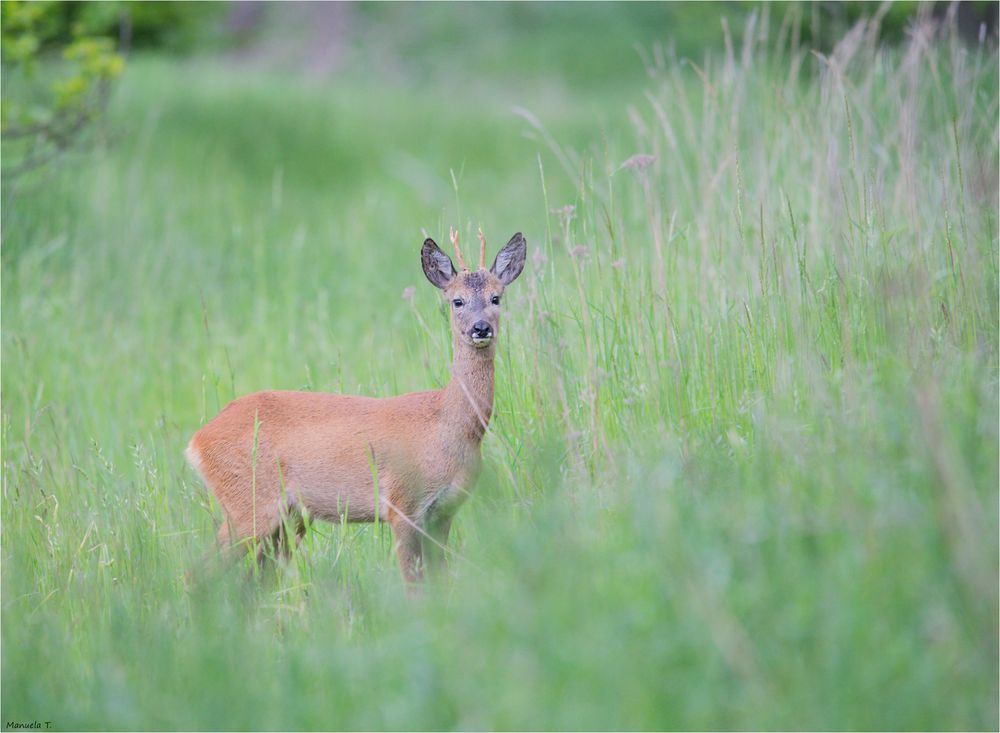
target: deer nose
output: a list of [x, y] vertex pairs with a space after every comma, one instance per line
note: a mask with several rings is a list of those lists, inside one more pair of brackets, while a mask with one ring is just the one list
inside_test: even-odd
[[493, 335], [493, 330], [489, 323], [482, 321], [478, 321], [473, 325], [471, 333], [473, 339], [490, 339]]

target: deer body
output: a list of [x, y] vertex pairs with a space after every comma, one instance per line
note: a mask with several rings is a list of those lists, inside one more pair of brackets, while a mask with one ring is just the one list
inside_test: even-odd
[[463, 271], [456, 272], [449, 258], [429, 239], [421, 250], [425, 275], [450, 298], [454, 353], [451, 380], [443, 389], [386, 398], [374, 398], [310, 392], [258, 392], [233, 401], [194, 435], [187, 449], [188, 460], [214, 492], [226, 516], [217, 538], [224, 547], [253, 539], [272, 539], [287, 551], [286, 522], [292, 518], [298, 538], [302, 530], [301, 513], [329, 521], [372, 521], [377, 516], [392, 526], [401, 570], [406, 581], [420, 580], [423, 564], [441, 565], [451, 521], [474, 482], [480, 468], [480, 444], [493, 411], [495, 335], [498, 327], [500, 293], [523, 269], [525, 242], [519, 233], [502, 250], [490, 271], [484, 270], [482, 248], [479, 271], [466, 272], [454, 233], [452, 239]]

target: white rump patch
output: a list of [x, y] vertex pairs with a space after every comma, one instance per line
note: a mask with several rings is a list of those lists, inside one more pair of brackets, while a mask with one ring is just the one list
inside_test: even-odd
[[193, 440], [188, 445], [185, 451], [185, 455], [191, 467], [201, 475], [202, 474], [200, 453], [196, 447]]

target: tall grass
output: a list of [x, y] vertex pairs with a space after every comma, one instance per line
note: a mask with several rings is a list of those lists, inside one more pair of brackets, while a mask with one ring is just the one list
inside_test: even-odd
[[[594, 128], [595, 99], [531, 97], [515, 115], [492, 104], [487, 93], [441, 115], [451, 90], [341, 81], [324, 88], [215, 66], [135, 60], [114, 103], [108, 146], [20, 190], [5, 222], [3, 272], [3, 719], [53, 721], [56, 728], [404, 728], [957, 728], [997, 728], [998, 315], [997, 310], [997, 56], [995, 42], [966, 47], [945, 27], [918, 24], [902, 49], [880, 48], [874, 22], [857, 25], [828, 57], [797, 47], [795, 28], [752, 16], [742, 43], [694, 62], [651, 50], [647, 92]], [[530, 242], [529, 267], [505, 298], [494, 419], [484, 445], [485, 473], [456, 520], [450, 576], [419, 601], [407, 601], [391, 554], [391, 536], [372, 527], [315, 525], [291, 561], [258, 578], [210, 560], [217, 508], [181, 459], [187, 436], [233, 396], [260, 388], [301, 388], [386, 395], [441, 385], [448, 375], [445, 315], [417, 268], [421, 228], [438, 237], [455, 221], [470, 231], [481, 222], [494, 245], [521, 228]]]

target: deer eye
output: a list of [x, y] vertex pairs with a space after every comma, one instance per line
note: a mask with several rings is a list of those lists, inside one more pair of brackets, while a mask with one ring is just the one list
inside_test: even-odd
[[491, 299], [491, 303], [494, 305], [499, 305], [500, 303], [500, 296], [498, 295], [493, 295]]
[[464, 301], [460, 298], [455, 298], [452, 302], [455, 308], [459, 308], [463, 306], [464, 305]]

